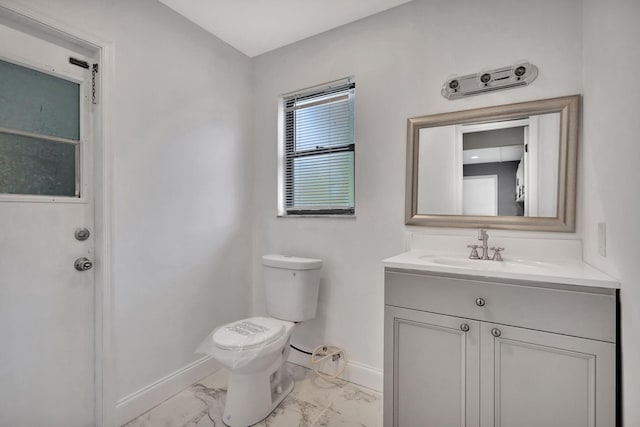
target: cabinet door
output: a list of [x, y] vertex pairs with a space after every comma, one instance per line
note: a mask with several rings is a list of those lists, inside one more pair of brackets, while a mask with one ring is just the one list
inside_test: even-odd
[[551, 333], [487, 323], [481, 323], [481, 427], [615, 427], [615, 344]]
[[467, 319], [387, 306], [385, 312], [384, 418], [384, 426], [390, 427], [479, 427], [479, 347], [478, 343], [480, 323]]

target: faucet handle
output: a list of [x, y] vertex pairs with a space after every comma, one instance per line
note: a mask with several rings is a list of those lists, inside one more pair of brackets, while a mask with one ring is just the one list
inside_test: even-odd
[[478, 245], [468, 245], [467, 247], [471, 249], [471, 253], [469, 257], [469, 259], [478, 259], [480, 258], [477, 251]]
[[489, 249], [494, 251], [493, 257], [490, 259], [497, 261], [503, 261], [503, 259], [501, 253], [504, 249], [505, 248], [497, 247], [492, 247]]

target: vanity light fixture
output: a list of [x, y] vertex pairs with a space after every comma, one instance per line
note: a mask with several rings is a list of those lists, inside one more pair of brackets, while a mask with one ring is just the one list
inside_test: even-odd
[[522, 62], [511, 66], [503, 67], [488, 71], [457, 77], [452, 77], [446, 80], [441, 91], [442, 96], [450, 100], [497, 90], [526, 86], [536, 79], [538, 74], [538, 70], [536, 66], [527, 62]]

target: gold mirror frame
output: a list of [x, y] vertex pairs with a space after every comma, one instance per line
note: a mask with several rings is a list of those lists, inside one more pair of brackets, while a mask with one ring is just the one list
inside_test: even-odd
[[[445, 227], [480, 228], [567, 232], [575, 232], [577, 164], [578, 124], [580, 95], [562, 97], [489, 107], [410, 118], [407, 125], [406, 214], [406, 225]], [[557, 217], [483, 216], [419, 214], [417, 210], [419, 133], [424, 128], [461, 124], [478, 123], [517, 119], [527, 116], [560, 112], [560, 142]]]

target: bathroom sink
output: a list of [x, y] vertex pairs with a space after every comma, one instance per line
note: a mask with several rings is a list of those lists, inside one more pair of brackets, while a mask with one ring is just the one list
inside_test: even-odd
[[421, 260], [433, 265], [458, 268], [467, 270], [486, 271], [496, 271], [520, 273], [540, 273], [552, 271], [558, 269], [557, 265], [545, 262], [516, 259], [506, 259], [503, 261], [481, 260], [452, 256], [443, 256], [425, 255], [420, 257]]
[[[528, 250], [528, 246], [509, 245], [513, 252], [503, 253], [504, 261], [468, 259], [469, 251], [457, 251], [456, 248], [447, 247], [440, 249], [415, 249], [394, 256], [384, 260], [385, 269], [420, 271], [468, 276], [488, 277], [552, 283], [562, 283], [583, 286], [593, 286], [605, 288], [619, 288], [620, 283], [573, 256], [567, 256], [561, 251], [551, 251], [547, 253], [543, 250]], [[463, 239], [461, 243], [457, 246], [462, 247]], [[547, 258], [538, 257], [542, 255]]]

